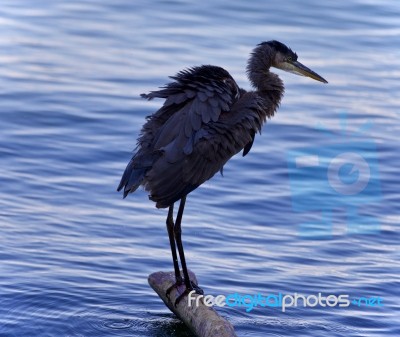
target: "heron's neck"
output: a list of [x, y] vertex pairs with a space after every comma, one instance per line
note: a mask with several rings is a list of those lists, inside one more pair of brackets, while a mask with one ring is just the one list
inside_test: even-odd
[[249, 60], [247, 67], [247, 75], [252, 85], [259, 93], [259, 95], [265, 98], [274, 105], [274, 110], [278, 107], [284, 92], [284, 86], [282, 80], [275, 74], [269, 71], [270, 67], [271, 67], [273, 54], [263, 49], [263, 46], [258, 46], [253, 52]]

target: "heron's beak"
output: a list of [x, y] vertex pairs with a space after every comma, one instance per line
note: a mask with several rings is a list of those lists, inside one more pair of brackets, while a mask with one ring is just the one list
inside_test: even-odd
[[287, 62], [283, 62], [277, 67], [279, 68], [286, 71], [299, 75], [309, 77], [313, 79], [324, 83], [328, 83], [325, 79], [310, 69], [299, 62], [297, 61], [291, 61]]

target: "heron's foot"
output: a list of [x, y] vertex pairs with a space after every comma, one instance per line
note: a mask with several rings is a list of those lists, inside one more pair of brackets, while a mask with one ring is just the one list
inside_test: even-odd
[[170, 294], [173, 289], [176, 289], [178, 292], [178, 288], [183, 285], [183, 278], [180, 276], [176, 278], [176, 282], [172, 285], [166, 290], [166, 296], [170, 301]]
[[203, 296], [204, 292], [197, 284], [190, 280], [189, 281], [189, 285], [186, 285], [186, 283], [182, 277], [179, 277], [174, 284], [169, 287], [166, 291], [166, 296], [169, 301], [171, 301], [170, 294], [173, 289], [176, 289], [178, 294], [179, 292], [179, 287], [185, 285], [185, 289], [176, 299], [174, 303], [175, 306], [186, 296], [192, 291], [196, 291], [194, 292], [198, 294]]
[[204, 295], [204, 291], [195, 283], [193, 281], [189, 280], [189, 282], [190, 286], [186, 285], [186, 287], [183, 293], [178, 296], [175, 301], [174, 306], [176, 307], [183, 298], [193, 291], [197, 294], [202, 295]]

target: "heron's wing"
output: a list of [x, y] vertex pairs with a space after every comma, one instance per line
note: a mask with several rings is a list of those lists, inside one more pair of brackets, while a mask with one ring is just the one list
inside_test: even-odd
[[218, 121], [221, 114], [229, 111], [234, 103], [240, 96], [240, 90], [236, 83], [227, 71], [222, 68], [214, 66], [200, 66], [183, 71], [171, 78], [175, 80], [160, 90], [141, 95], [147, 99], [160, 98], [166, 99], [163, 106], [155, 113], [147, 118], [147, 122], [143, 126], [138, 142], [138, 150], [135, 154], [125, 170], [118, 189], [124, 189], [124, 196], [136, 190], [142, 183], [151, 193], [155, 187], [150, 185], [162, 184], [159, 177], [154, 179], [154, 184], [146, 181], [147, 172], [149, 171], [156, 176], [162, 175], [165, 171], [170, 169], [169, 164], [183, 160], [183, 156], [189, 156], [192, 152], [196, 133], [205, 125]]
[[151, 193], [150, 198], [157, 203], [157, 207], [165, 207], [189, 193], [217, 173], [231, 157], [245, 148], [249, 151], [255, 133], [260, 130], [267, 117], [265, 103], [256, 92], [242, 93], [242, 96], [232, 106], [228, 112], [221, 113], [217, 121], [209, 121], [193, 134], [193, 149], [188, 155], [181, 150], [174, 161], [168, 161], [166, 155], [162, 156], [148, 173], [148, 184], [147, 188]]
[[247, 155], [251, 149], [255, 138], [255, 132], [253, 129], [251, 132], [251, 139], [245, 146], [243, 150], [243, 157]]
[[248, 92], [243, 95], [233, 106], [230, 112], [222, 114], [220, 119], [215, 123], [210, 123], [203, 128], [196, 136], [196, 143], [191, 157], [184, 169], [184, 180], [200, 185], [205, 181], [209, 179], [234, 155], [243, 150], [243, 156], [249, 152], [254, 140], [255, 133], [261, 131], [262, 126], [267, 118], [265, 102], [256, 92]]
[[204, 125], [210, 122], [217, 122], [221, 114], [230, 110], [233, 104], [240, 97], [240, 90], [236, 83], [227, 71], [222, 68], [214, 66], [200, 66], [183, 71], [171, 78], [176, 81], [169, 84], [164, 88], [141, 96], [150, 99], [157, 97], [166, 99], [162, 108], [150, 117], [148, 124], [156, 126], [157, 130], [152, 131], [152, 148], [159, 149], [174, 143], [174, 148], [179, 149], [183, 149], [185, 154], [190, 154], [193, 148], [193, 135]]

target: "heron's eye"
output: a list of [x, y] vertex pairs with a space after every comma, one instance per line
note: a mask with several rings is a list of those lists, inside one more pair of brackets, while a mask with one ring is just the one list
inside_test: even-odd
[[286, 62], [292, 62], [293, 60], [291, 56], [289, 56], [286, 58]]

